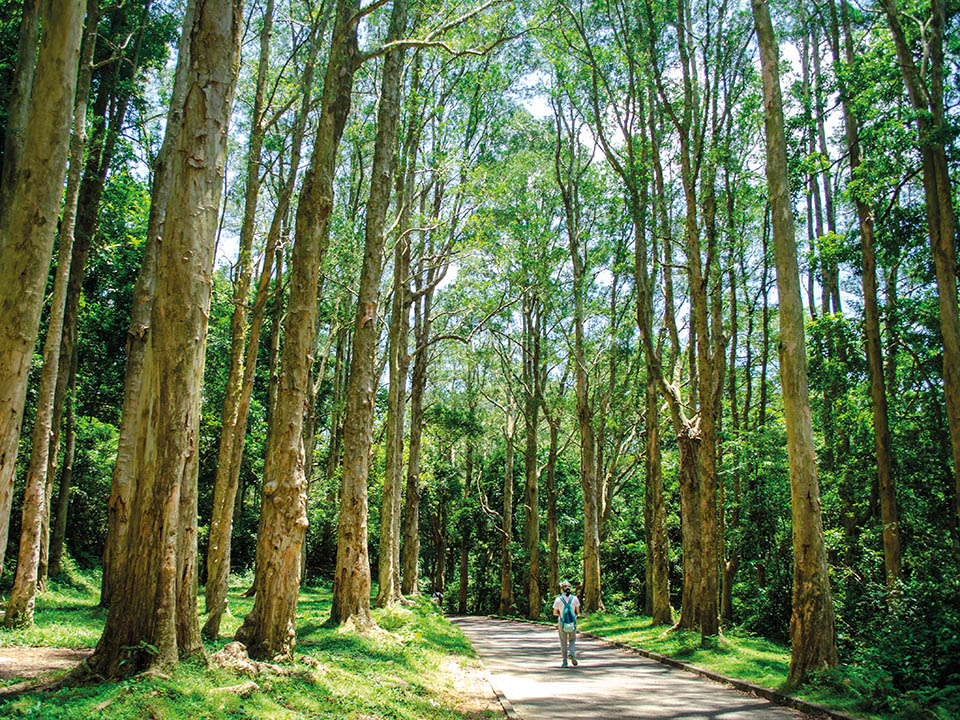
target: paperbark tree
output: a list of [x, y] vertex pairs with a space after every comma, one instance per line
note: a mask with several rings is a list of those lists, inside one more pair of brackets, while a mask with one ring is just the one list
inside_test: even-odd
[[207, 554], [207, 579], [205, 587], [205, 606], [209, 617], [203, 628], [204, 636], [215, 638], [219, 631], [219, 619], [226, 607], [226, 595], [230, 566], [230, 547], [234, 506], [239, 476], [232, 473], [235, 443], [242, 443], [243, 437], [237, 430], [244, 379], [244, 352], [247, 329], [247, 299], [253, 272], [253, 252], [254, 224], [261, 180], [261, 153], [266, 132], [265, 103], [266, 76], [269, 66], [274, 7], [274, 0], [268, 0], [263, 13], [259, 54], [246, 169], [247, 177], [233, 300], [234, 307], [230, 326], [231, 345], [226, 388], [221, 416], [222, 422]]
[[333, 181], [338, 147], [350, 108], [352, 84], [358, 56], [355, 0], [340, 0], [337, 5], [332, 44], [325, 79], [311, 165], [302, 187], [297, 212], [285, 330], [276, 406], [272, 409], [264, 474], [261, 520], [256, 553], [255, 604], [235, 636], [254, 657], [290, 656], [295, 645], [295, 613], [301, 573], [301, 549], [307, 524], [302, 429], [305, 399], [310, 378], [317, 306], [318, 272], [328, 245], [333, 198]]
[[513, 559], [511, 546], [513, 534], [514, 465], [514, 445], [516, 430], [516, 412], [510, 399], [503, 409], [505, 413], [505, 422], [503, 431], [505, 442], [503, 501], [502, 523], [500, 537], [500, 594], [498, 610], [500, 615], [509, 615], [515, 613], [515, 597], [513, 587]]
[[524, 388], [523, 406], [524, 422], [524, 468], [525, 472], [524, 495], [524, 542], [527, 558], [527, 565], [525, 569], [525, 579], [528, 601], [528, 618], [537, 620], [541, 615], [540, 569], [539, 476], [537, 444], [539, 411], [541, 404], [541, 381], [542, 377], [541, 342], [543, 306], [535, 290], [531, 289], [525, 293], [522, 312], [522, 381]]
[[761, 58], [766, 142], [766, 169], [770, 197], [780, 308], [780, 370], [789, 457], [793, 520], [794, 573], [792, 612], [790, 626], [791, 646], [790, 683], [802, 682], [812, 670], [836, 666], [838, 661], [835, 640], [833, 600], [828, 577], [820, 508], [820, 496], [810, 414], [803, 323], [803, 312], [794, 231], [794, 220], [789, 191], [786, 148], [778, 70], [779, 51], [766, 0], [751, 0]]
[[397, 175], [397, 207], [401, 210], [397, 229], [398, 235], [394, 255], [394, 293], [389, 332], [389, 385], [384, 486], [381, 513], [380, 554], [378, 571], [379, 587], [376, 603], [379, 608], [391, 605], [400, 599], [402, 586], [400, 559], [401, 533], [401, 510], [403, 455], [403, 434], [406, 405], [406, 388], [410, 359], [408, 348], [411, 303], [410, 274], [412, 250], [409, 228], [415, 183], [420, 133], [420, 56], [419, 51], [414, 60], [409, 94], [411, 105], [402, 154], [403, 161]]
[[170, 164], [170, 200], [157, 255], [157, 278], [150, 333], [144, 357], [129, 524], [125, 547], [120, 549], [117, 580], [102, 637], [87, 664], [90, 673], [113, 678], [151, 666], [176, 664], [180, 657], [202, 652], [196, 606], [196, 553], [198, 434], [205, 343], [228, 126], [238, 68], [243, 15], [239, 0], [211, 0], [197, 7], [194, 23], [184, 29], [191, 44], [182, 122]]
[[97, 0], [89, 0], [86, 4], [86, 26], [82, 42], [73, 116], [74, 124], [63, 211], [61, 220], [57, 267], [47, 332], [43, 349], [43, 365], [37, 393], [37, 407], [32, 436], [32, 448], [25, 486], [17, 569], [4, 620], [6, 627], [32, 624], [35, 593], [42, 589], [39, 568], [44, 520], [49, 516], [50, 494], [53, 478], [48, 479], [50, 445], [58, 373], [65, 304], [74, 236], [77, 205], [84, 148], [86, 143], [86, 113], [91, 79], [93, 54], [96, 43], [99, 12]]
[[579, 142], [576, 121], [572, 114], [568, 118], [559, 104], [554, 105], [556, 144], [554, 155], [555, 176], [562, 195], [566, 231], [573, 272], [574, 328], [574, 357], [577, 416], [581, 442], [581, 462], [580, 475], [584, 509], [583, 575], [582, 585], [584, 612], [594, 612], [603, 609], [601, 586], [599, 519], [596, 486], [596, 451], [584, 336], [585, 250], [582, 237], [583, 231], [580, 215], [579, 183], [589, 164], [589, 159], [582, 158], [583, 150]]
[[[158, 245], [163, 234], [172, 186], [172, 165], [183, 117], [191, 55], [190, 32], [195, 23], [196, 1], [190, 0], [186, 7], [163, 143], [155, 160], [146, 238], [139, 272], [133, 295], [133, 307], [127, 333], [123, 399], [116, 460], [114, 464], [108, 507], [108, 529], [104, 550], [100, 605], [108, 606], [115, 590], [123, 575], [123, 565], [129, 527], [137, 448], [137, 440], [144, 361], [150, 331], [153, 303], [156, 289]], [[79, 288], [82, 271], [78, 270], [75, 282]], [[82, 267], [82, 261], [75, 259], [73, 266]]]
[[83, 26], [83, 4], [78, 0], [59, 2], [40, 0], [40, 22], [42, 29], [31, 98], [26, 116], [21, 160], [9, 192], [9, 209], [0, 232], [0, 565], [7, 545], [13, 486], [20, 428], [23, 415], [27, 380], [44, 300], [44, 286], [52, 250], [63, 186], [77, 78], [80, 45]]
[[[331, 617], [335, 623], [363, 627], [373, 623], [370, 613], [370, 575], [367, 545], [367, 486], [376, 388], [378, 380], [376, 351], [380, 332], [378, 311], [385, 238], [386, 214], [390, 199], [400, 101], [404, 51], [401, 46], [385, 52], [377, 120], [377, 128], [366, 215], [365, 250], [359, 285], [357, 312], [354, 327], [353, 348], [344, 421], [344, 452], [336, 567], [334, 581]], [[386, 40], [386, 47], [400, 39], [407, 28], [407, 0], [394, 0]]]

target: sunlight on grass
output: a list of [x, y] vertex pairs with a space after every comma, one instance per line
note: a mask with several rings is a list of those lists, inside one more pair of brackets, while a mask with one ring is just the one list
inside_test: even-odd
[[[361, 635], [328, 625], [331, 600], [329, 587], [304, 587], [298, 605], [298, 658], [309, 655], [323, 663], [320, 672], [301, 662], [293, 663], [294, 676], [261, 675], [252, 678], [261, 688], [242, 698], [222, 689], [250, 679], [226, 670], [206, 667], [197, 662], [186, 662], [169, 672], [169, 677], [144, 677], [0, 701], [0, 717], [50, 720], [101, 717], [131, 720], [146, 718], [169, 720], [198, 720], [208, 718], [245, 718], [269, 720], [315, 718], [343, 719], [372, 718], [459, 720], [500, 717], [488, 712], [480, 716], [456, 709], [462, 705], [450, 673], [442, 670], [477, 662], [472, 649], [461, 631], [440, 615], [434, 603], [420, 598], [413, 605], [372, 612], [382, 630]], [[0, 629], [0, 645], [93, 647], [100, 635], [106, 612], [97, 608], [98, 590], [94, 582], [53, 587], [38, 600], [37, 624], [31, 629], [12, 631]], [[249, 584], [236, 580], [228, 596], [230, 615], [224, 617], [218, 642], [205, 644], [210, 654], [229, 642], [254, 600], [242, 597]]]

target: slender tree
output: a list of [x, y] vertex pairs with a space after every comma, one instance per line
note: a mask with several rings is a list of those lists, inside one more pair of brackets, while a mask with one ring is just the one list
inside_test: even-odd
[[0, 562], [7, 544], [17, 450], [28, 376], [44, 299], [44, 285], [52, 250], [64, 180], [77, 79], [83, 20], [83, 4], [78, 0], [63, 2], [40, 0], [39, 9], [42, 30], [30, 103], [25, 116], [22, 154], [11, 187], [3, 187], [3, 195], [9, 194], [9, 208], [0, 231]]
[[766, 168], [770, 199], [780, 307], [780, 371], [789, 456], [793, 518], [794, 575], [792, 613], [790, 624], [791, 647], [790, 682], [802, 682], [812, 670], [835, 666], [838, 661], [835, 640], [833, 600], [828, 577], [820, 508], [820, 495], [809, 405], [802, 303], [794, 231], [794, 220], [789, 191], [786, 148], [778, 69], [779, 51], [766, 0], [751, 0], [761, 58], [764, 101], [764, 124], [766, 136]]

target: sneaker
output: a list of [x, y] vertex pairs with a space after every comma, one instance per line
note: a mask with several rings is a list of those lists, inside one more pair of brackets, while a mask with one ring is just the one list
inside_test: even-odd
[[567, 667], [567, 663], [565, 659], [560, 667]]
[[578, 661], [574, 653], [570, 651], [569, 656], [571, 662], [572, 662], [573, 666], [577, 666], [578, 665]]

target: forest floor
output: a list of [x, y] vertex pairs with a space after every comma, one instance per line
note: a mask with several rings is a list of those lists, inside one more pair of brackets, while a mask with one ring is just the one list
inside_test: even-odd
[[[327, 718], [334, 720], [428, 719], [433, 720], [492, 720], [505, 714], [468, 640], [425, 598], [407, 606], [373, 612], [382, 632], [361, 635], [328, 626], [331, 594], [327, 587], [303, 588], [298, 606], [298, 640], [296, 661], [280, 673], [264, 672], [253, 677], [190, 660], [167, 672], [92, 685], [0, 698], [0, 718], [76, 719], [85, 717], [124, 720], [274, 719]], [[49, 669], [52, 677], [77, 663], [96, 644], [107, 614], [98, 607], [97, 577], [73, 574], [69, 583], [56, 583], [38, 599], [35, 625], [30, 628], [15, 630], [0, 629], [0, 689]], [[208, 657], [229, 642], [254, 599], [241, 597], [247, 585], [236, 584], [229, 595], [230, 616], [224, 618], [219, 641], [205, 645]]]

